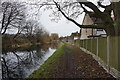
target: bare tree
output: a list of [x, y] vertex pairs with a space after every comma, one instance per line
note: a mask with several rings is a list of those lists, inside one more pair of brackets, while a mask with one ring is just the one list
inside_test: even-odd
[[14, 39], [20, 35], [20, 34], [24, 33], [25, 25], [26, 21], [22, 20], [24, 21], [22, 21], [17, 24], [19, 25], [14, 28], [18, 31], [17, 32], [14, 36], [13, 39]]
[[24, 31], [25, 36], [32, 44], [32, 40], [34, 36], [33, 35], [34, 30], [36, 22], [33, 20], [30, 20], [26, 21], [25, 27], [23, 28], [25, 28]]
[[24, 33], [26, 38], [32, 43], [43, 43], [43, 38], [44, 36], [47, 32], [44, 30], [42, 25], [36, 21], [34, 20], [28, 20], [26, 23], [26, 24], [24, 28]]
[[19, 23], [25, 19], [25, 6], [19, 3], [15, 2], [3, 2], [2, 5], [2, 19], [1, 23], [2, 25], [0, 29], [0, 32], [2, 35], [6, 33], [7, 30], [14, 27], [14, 28], [18, 28], [19, 27]]
[[34, 31], [34, 39], [35, 39], [37, 43], [43, 43], [44, 32], [43, 28], [37, 27], [36, 27]]

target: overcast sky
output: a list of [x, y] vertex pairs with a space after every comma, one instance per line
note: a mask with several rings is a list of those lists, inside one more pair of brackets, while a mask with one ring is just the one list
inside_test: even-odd
[[[65, 36], [69, 35], [73, 32], [74, 32], [78, 31], [79, 33], [80, 28], [73, 23], [69, 21], [65, 20], [67, 19], [63, 17], [62, 18], [58, 23], [56, 23], [50, 20], [49, 14], [47, 14], [51, 12], [47, 11], [43, 13], [40, 19], [41, 24], [42, 23], [45, 28], [46, 29], [51, 33], [58, 33], [60, 37], [61, 36]], [[82, 15], [76, 20], [80, 23], [82, 23], [83, 17], [85, 16]]]

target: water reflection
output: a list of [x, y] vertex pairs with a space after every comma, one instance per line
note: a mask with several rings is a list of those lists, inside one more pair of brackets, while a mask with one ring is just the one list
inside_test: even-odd
[[39, 68], [41, 64], [43, 64], [46, 59], [47, 61], [48, 57], [50, 57], [52, 55], [58, 46], [58, 44], [49, 44], [51, 45], [46, 44], [48, 45], [34, 46], [30, 47], [26, 49], [20, 49], [8, 52], [3, 52], [2, 57], [2, 75], [3, 79], [8, 78], [25, 78], [35, 70]]

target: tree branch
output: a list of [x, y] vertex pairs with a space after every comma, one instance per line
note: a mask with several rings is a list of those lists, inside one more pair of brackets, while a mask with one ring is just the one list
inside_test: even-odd
[[58, 3], [54, 1], [55, 4], [58, 9], [58, 11], [60, 11], [65, 18], [70, 21], [77, 25], [78, 27], [83, 28], [90, 28], [99, 29], [103, 29], [105, 27], [102, 25], [98, 25], [100, 26], [96, 25], [81, 25], [77, 22], [71, 18], [68, 17], [61, 9], [59, 4], [56, 4]]
[[10, 20], [11, 17], [13, 12], [11, 11], [7, 20], [7, 22], [5, 26], [5, 28], [2, 34], [2, 35], [5, 34], [6, 30], [7, 32], [8, 25], [9, 25], [11, 21]]
[[5, 15], [7, 14], [5, 14], [7, 10], [8, 6], [7, 4], [5, 8], [4, 7], [5, 10], [3, 12], [2, 24], [2, 26], [0, 32], [1, 34], [3, 29], [5, 27], [4, 23], [5, 19]]
[[100, 14], [101, 14], [101, 12], [96, 5], [95, 5], [91, 2], [80, 2], [78, 3], [83, 4], [88, 7], [92, 9], [95, 13]]
[[84, 12], [89, 14], [90, 12], [81, 4], [83, 3], [79, 3], [84, 11]]
[[105, 6], [100, 3], [102, 2], [98, 2], [98, 5], [106, 10], [103, 11], [107, 13], [110, 15], [111, 17], [112, 5], [112, 4]]
[[[99, 17], [104, 23], [102, 24], [113, 26], [113, 21], [111, 17], [111, 5], [108, 7], [106, 7], [104, 12], [101, 12], [96, 5], [95, 5], [91, 2], [79, 2], [81, 6], [83, 4], [86, 6], [90, 8], [94, 11], [94, 17], [98, 18]], [[82, 8], [85, 10], [85, 8], [83, 6]], [[90, 16], [89, 12], [88, 13]], [[87, 10], [86, 11], [87, 13]]]

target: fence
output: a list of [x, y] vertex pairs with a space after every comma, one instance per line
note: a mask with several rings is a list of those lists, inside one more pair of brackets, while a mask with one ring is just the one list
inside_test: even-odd
[[[1, 59], [2, 49], [2, 37], [0, 33], [0, 59]], [[0, 61], [0, 80], [2, 80], [2, 69], [1, 60]]]
[[120, 58], [119, 60], [120, 56], [119, 50], [120, 48], [119, 47], [120, 43], [119, 42], [120, 38], [116, 37], [110, 37], [104, 38], [100, 37], [102, 38], [88, 39], [86, 39], [78, 41], [77, 40], [77, 45], [79, 41], [79, 46], [83, 48], [92, 53], [98, 57], [108, 66], [119, 72], [120, 72]]

